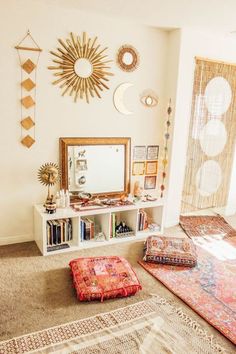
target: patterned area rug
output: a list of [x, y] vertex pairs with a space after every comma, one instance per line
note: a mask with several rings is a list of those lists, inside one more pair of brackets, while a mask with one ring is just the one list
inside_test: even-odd
[[227, 223], [223, 217], [219, 216], [180, 216], [180, 225], [182, 228], [190, 238], [195, 237], [205, 236], [228, 237], [236, 236], [236, 231]]
[[206, 332], [198, 323], [194, 321], [179, 308], [174, 307], [172, 304], [157, 296], [153, 296], [152, 298], [117, 310], [81, 320], [16, 338], [6, 341], [0, 343], [0, 354], [31, 353], [38, 353], [89, 354], [93, 353], [112, 354], [155, 354], [170, 353], [181, 354], [185, 353], [192, 354], [206, 354], [227, 353], [224, 348], [217, 344], [212, 336], [208, 336]]
[[189, 305], [195, 311], [236, 345], [236, 250], [236, 237], [225, 240], [217, 240], [213, 237], [207, 239], [198, 240], [197, 250], [198, 260], [197, 266], [193, 268], [147, 263], [143, 261], [139, 262], [144, 268], [176, 295]]

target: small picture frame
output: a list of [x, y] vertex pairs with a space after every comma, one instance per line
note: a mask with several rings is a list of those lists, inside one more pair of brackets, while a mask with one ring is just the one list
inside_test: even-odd
[[157, 176], [145, 176], [144, 185], [144, 189], [147, 190], [151, 189], [155, 189], [156, 187]]
[[132, 175], [144, 175], [145, 171], [145, 161], [135, 161], [134, 163], [133, 161], [132, 170]]
[[146, 159], [149, 160], [156, 160], [158, 159], [159, 151], [159, 145], [150, 145], [148, 146], [147, 147], [147, 154]]
[[146, 158], [146, 146], [134, 146], [133, 151], [133, 160], [145, 160]]
[[81, 160], [76, 160], [76, 168], [78, 171], [82, 171], [87, 170], [87, 160], [85, 159], [79, 159]]
[[145, 174], [148, 175], [157, 175], [158, 167], [158, 161], [146, 161], [146, 165]]

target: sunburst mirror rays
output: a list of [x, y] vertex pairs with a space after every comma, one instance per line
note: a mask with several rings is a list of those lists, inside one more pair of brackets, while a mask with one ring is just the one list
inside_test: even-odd
[[59, 84], [61, 89], [63, 89], [62, 95], [68, 94], [75, 97], [74, 98], [75, 103], [79, 99], [86, 99], [88, 104], [90, 97], [96, 96], [101, 99], [100, 93], [104, 88], [109, 89], [106, 83], [110, 80], [106, 77], [114, 75], [109, 71], [110, 66], [106, 65], [113, 60], [107, 60], [107, 56], [105, 53], [107, 47], [101, 49], [101, 45], [96, 45], [97, 37], [93, 39], [87, 37], [87, 34], [84, 32], [81, 38], [70, 32], [70, 38], [66, 39], [66, 44], [62, 39], [57, 39], [62, 48], [57, 48], [57, 52], [51, 51], [49, 52], [57, 59], [53, 59], [54, 63], [59, 64], [56, 66], [49, 66], [48, 69], [58, 71], [53, 74], [59, 78], [53, 82], [54, 85]]

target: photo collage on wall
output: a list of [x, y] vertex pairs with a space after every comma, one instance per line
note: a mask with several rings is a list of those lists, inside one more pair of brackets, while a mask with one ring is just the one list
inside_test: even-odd
[[134, 146], [133, 150], [133, 154], [132, 175], [135, 176], [144, 176], [144, 187], [143, 185], [144, 190], [155, 189], [157, 183], [158, 163], [159, 145], [149, 145], [147, 146], [144, 145], [140, 146]]

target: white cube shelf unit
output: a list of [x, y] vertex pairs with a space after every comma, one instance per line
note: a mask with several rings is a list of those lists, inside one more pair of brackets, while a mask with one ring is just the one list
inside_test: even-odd
[[[114, 243], [143, 239], [150, 235], [159, 234], [163, 234], [164, 199], [155, 201], [141, 202], [130, 205], [116, 207], [86, 208], [85, 207], [77, 211], [71, 208], [58, 208], [55, 214], [49, 214], [45, 212], [43, 205], [34, 205], [34, 228], [35, 242], [43, 255], [48, 255], [94, 247], [113, 244]], [[85, 230], [82, 225], [85, 219], [93, 224], [94, 232], [102, 232], [105, 238], [104, 240], [95, 240], [94, 238], [86, 240]], [[123, 222], [128, 226], [131, 232], [125, 233], [118, 236], [114, 235], [114, 220], [118, 223]], [[141, 227], [140, 222], [140, 210], [144, 214], [149, 224], [152, 223], [159, 226], [158, 230], [153, 231], [146, 227]], [[56, 225], [55, 228], [59, 225], [59, 241], [56, 234], [50, 236], [50, 228], [53, 228], [53, 224]], [[69, 236], [65, 236], [68, 232], [68, 224], [72, 230]], [[140, 228], [145, 228], [141, 232]], [[64, 249], [62, 244], [64, 244]]]

